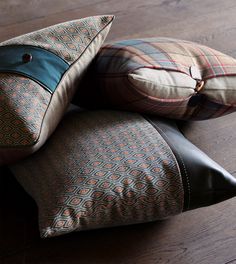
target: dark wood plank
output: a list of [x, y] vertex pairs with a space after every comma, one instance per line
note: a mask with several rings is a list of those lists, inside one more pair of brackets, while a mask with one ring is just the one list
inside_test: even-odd
[[18, 1], [12, 0], [7, 2], [2, 0], [0, 3], [1, 14], [0, 21], [1, 27], [5, 27], [7, 26], [25, 22], [29, 23], [33, 20], [44, 18], [44, 19], [51, 15], [56, 15], [66, 11], [66, 12], [70, 12], [76, 9], [80, 9], [95, 4], [99, 4], [105, 1], [103, 0], [91, 0], [81, 1], [71, 0], [66, 2], [62, 0], [49, 0], [51, 1], [43, 0], [34, 0], [28, 1], [24, 3], [23, 1]]
[[[122, 0], [118, 1], [114, 0], [90, 0], [85, 2], [81, 0], [77, 1], [48, 1], [27, 1], [28, 5], [22, 4], [24, 0], [12, 1], [18, 4], [13, 14], [17, 22], [3, 23], [8, 20], [7, 9], [11, 15], [12, 11], [5, 2], [1, 4], [6, 6], [1, 14], [0, 27], [0, 41], [50, 25], [72, 19], [93, 15], [110, 13], [116, 15], [116, 19], [109, 35], [108, 40], [142, 37], [165, 36], [169, 36], [197, 41], [219, 49], [230, 54], [236, 54], [236, 49], [234, 44], [234, 40], [236, 36], [236, 27], [232, 26], [236, 24], [235, 10], [236, 8], [233, 0], [221, 1], [217, 3], [213, 0], [202, 1], [198, 0], [186, 1], [166, 0], [147, 0], [144, 4], [143, 0]], [[51, 9], [55, 5], [55, 12]], [[30, 14], [25, 16], [21, 14]]]
[[[140, 225], [77, 233], [52, 239], [44, 240], [39, 239], [37, 227], [37, 215], [35, 206], [30, 199], [10, 176], [0, 175], [0, 215], [0, 264], [43, 264], [64, 263], [68, 264], [79, 263], [134, 264], [176, 263], [180, 264], [199, 263], [205, 264], [212, 263], [217, 264], [236, 263], [236, 209], [236, 198], [217, 205], [188, 212], [165, 221]], [[181, 0], [89, 0], [85, 1], [79, 0], [27, 0], [0, 1], [0, 41], [47, 26], [69, 20], [92, 15], [111, 13], [117, 16], [107, 41], [140, 37], [166, 36], [191, 40], [205, 44], [236, 57], [236, 2], [232, 0], [219, 1], [211, 0], [202, 1], [198, 0], [185, 1]], [[225, 117], [208, 121], [180, 123], [183, 132], [190, 140], [232, 173], [236, 176], [236, 132], [236, 114], [232, 114]]]

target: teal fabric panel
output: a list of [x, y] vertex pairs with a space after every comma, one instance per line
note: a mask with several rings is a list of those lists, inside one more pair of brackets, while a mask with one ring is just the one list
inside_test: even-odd
[[[22, 75], [30, 78], [39, 83], [47, 90], [52, 94], [55, 90], [62, 77], [69, 67], [69, 64], [57, 55], [49, 51], [39, 47], [27, 45], [11, 45], [7, 46], [0, 46], [0, 72], [14, 73]], [[32, 60], [28, 62], [23, 62], [23, 54], [29, 54], [32, 56]]]

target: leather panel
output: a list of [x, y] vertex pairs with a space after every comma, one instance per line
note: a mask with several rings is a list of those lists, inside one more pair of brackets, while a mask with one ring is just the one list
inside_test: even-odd
[[[55, 54], [49, 51], [42, 48], [28, 45], [10, 45], [6, 46], [0, 46], [0, 72], [15, 73], [28, 77], [42, 85], [45, 89], [51, 93], [54, 92], [64, 73], [68, 70], [69, 64], [61, 58]], [[27, 62], [24, 61], [23, 56], [25, 55], [32, 56], [32, 59]]]
[[181, 171], [184, 187], [185, 196], [184, 207], [184, 211], [206, 206], [220, 202], [230, 198], [236, 195], [236, 179], [229, 173], [184, 137], [174, 122], [170, 120], [168, 121], [161, 118], [150, 116], [144, 116], [154, 126], [167, 142], [170, 146], [178, 161]]

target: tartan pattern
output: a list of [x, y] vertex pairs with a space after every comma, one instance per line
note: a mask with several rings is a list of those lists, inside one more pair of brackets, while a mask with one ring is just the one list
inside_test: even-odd
[[39, 220], [41, 236], [48, 237], [60, 235], [74, 231], [146, 222], [165, 218], [182, 212], [184, 193], [182, 180], [177, 161], [168, 144], [151, 124], [139, 114], [111, 111], [94, 111], [80, 113], [72, 112], [66, 116], [46, 145], [33, 155], [20, 163], [12, 166], [12, 168], [17, 179], [36, 201], [39, 209]]
[[[226, 105], [219, 102], [208, 100], [210, 99], [203, 95], [198, 95], [190, 96], [184, 99], [161, 99], [152, 97], [142, 93], [134, 87], [132, 86], [127, 77], [119, 77], [119, 81], [114, 78], [105, 78], [105, 80], [99, 79], [100, 95], [101, 96], [100, 100], [102, 103], [96, 107], [112, 108], [119, 110], [128, 110], [134, 112], [149, 114], [153, 114], [179, 120], [202, 120], [216, 118], [234, 112], [236, 109], [235, 105]], [[189, 106], [189, 102], [196, 97], [196, 101], [195, 105]], [[97, 100], [93, 102], [94, 106], [98, 100]], [[89, 105], [90, 100], [88, 102]]]
[[[98, 73], [124, 74], [128, 71], [132, 71], [141, 67], [147, 67], [157, 69], [161, 69], [177, 71], [190, 75], [189, 69], [191, 66], [195, 66], [201, 71], [202, 81], [211, 78], [228, 75], [236, 75], [236, 60], [229, 56], [213, 49], [199, 44], [187, 41], [165, 38], [151, 38], [147, 39], [127, 40], [113, 44], [109, 44], [103, 47], [100, 53], [102, 67], [97, 68]], [[110, 61], [110, 58], [115, 59], [118, 63], [127, 61], [125, 69], [124, 67], [117, 68], [109, 67], [105, 64]]]
[[[104, 46], [97, 57], [94, 69], [101, 94], [103, 102], [103, 106], [112, 107], [118, 109], [128, 110], [160, 115], [178, 119], [191, 119], [196, 120], [214, 118], [230, 113], [236, 110], [236, 104], [229, 104], [212, 99], [205, 95], [203, 90], [196, 100], [192, 96], [197, 96], [194, 94], [187, 98], [169, 99], [164, 99], [153, 97], [147, 94], [144, 94], [128, 80], [128, 74], [139, 68], [145, 68], [161, 69], [180, 72], [191, 76], [190, 71], [190, 66], [196, 66], [199, 70], [203, 81], [210, 79], [223, 76], [236, 76], [236, 60], [233, 58], [220, 52], [205, 46], [187, 41], [165, 38], [152, 38], [150, 39], [143, 39], [127, 40]], [[188, 103], [194, 100], [198, 103], [191, 106]]]

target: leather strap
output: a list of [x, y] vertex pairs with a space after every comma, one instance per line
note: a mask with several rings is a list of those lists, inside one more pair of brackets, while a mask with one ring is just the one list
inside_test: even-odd
[[49, 51], [42, 48], [28, 45], [8, 45], [6, 46], [0, 46], [0, 72], [9, 73], [13, 73], [25, 76], [37, 82], [41, 85], [48, 91], [53, 94], [64, 73], [69, 68], [69, 64], [61, 58], [55, 54]]

